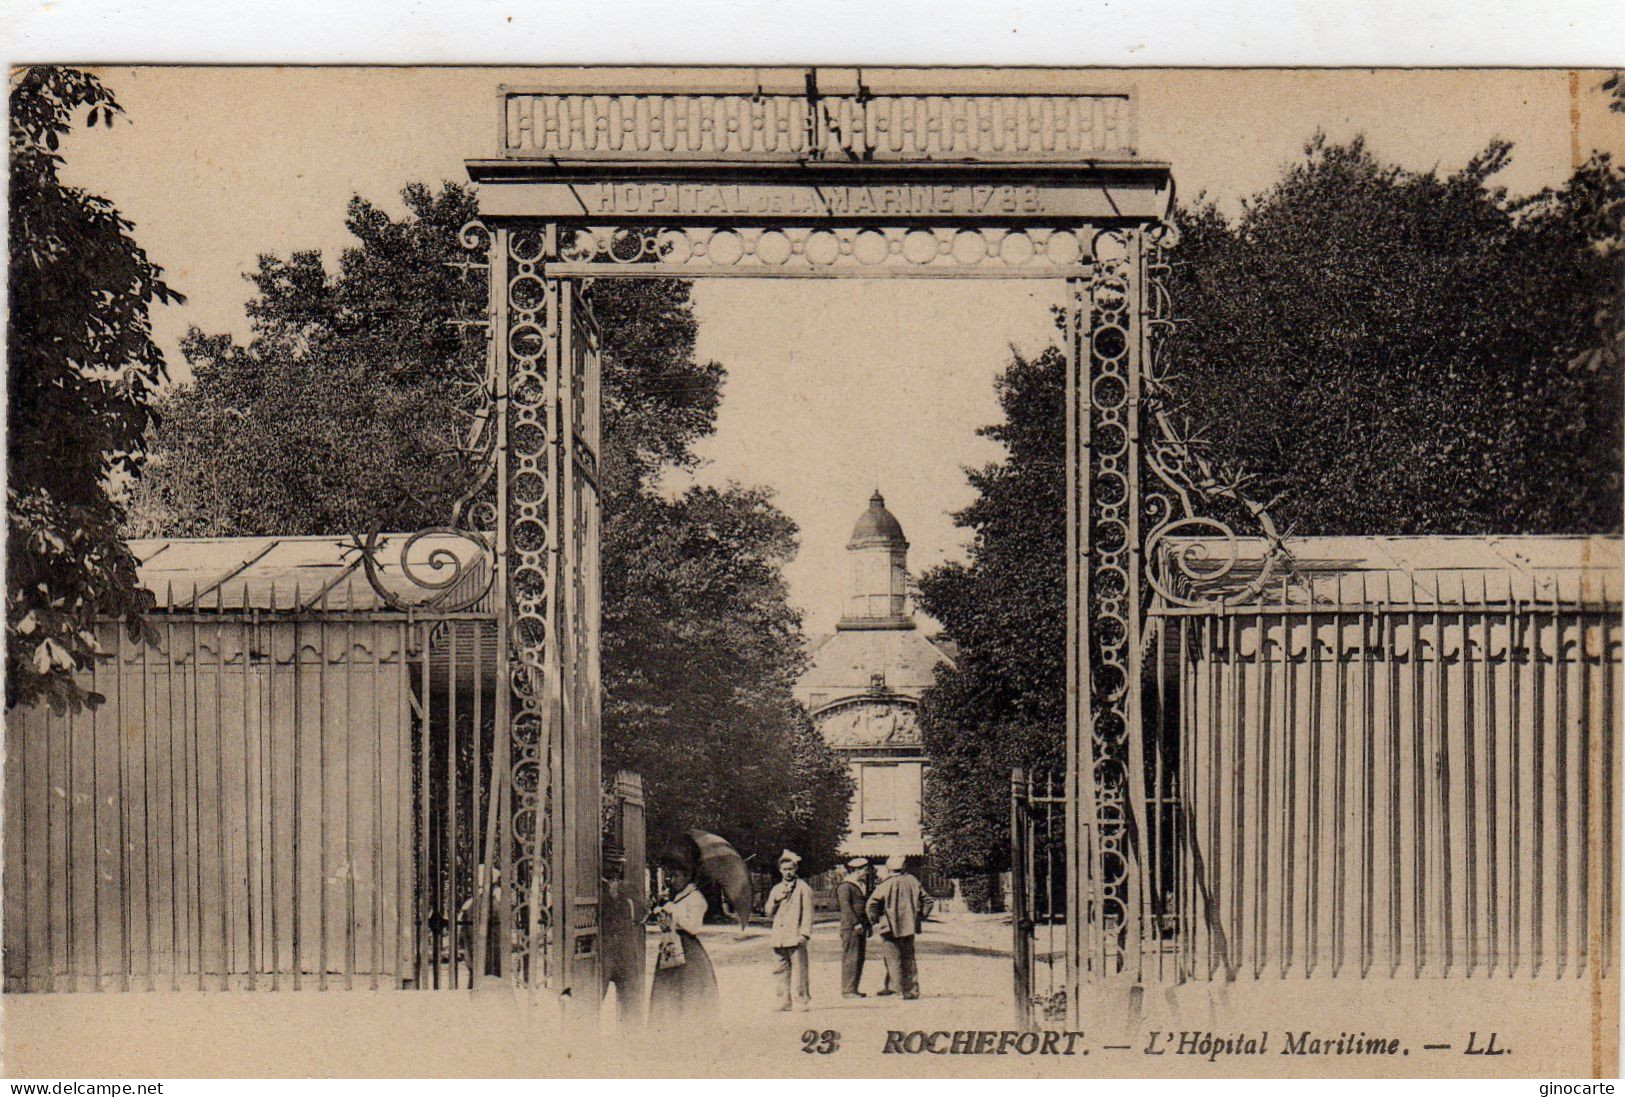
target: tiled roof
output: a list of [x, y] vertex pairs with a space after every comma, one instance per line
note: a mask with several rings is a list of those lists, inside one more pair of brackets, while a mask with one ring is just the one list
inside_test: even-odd
[[831, 693], [830, 699], [868, 691], [874, 674], [884, 674], [886, 688], [897, 693], [916, 696], [933, 683], [936, 666], [952, 661], [941, 648], [912, 629], [894, 630], [845, 630], [832, 634], [815, 648], [809, 668], [797, 683], [798, 692], [804, 694], [813, 690]]

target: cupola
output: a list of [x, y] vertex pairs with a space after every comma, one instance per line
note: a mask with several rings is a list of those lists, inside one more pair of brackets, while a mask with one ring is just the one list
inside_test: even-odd
[[886, 507], [884, 498], [877, 489], [855, 525], [847, 546], [850, 562], [852, 583], [845, 615], [838, 625], [839, 629], [910, 629], [915, 626], [907, 604], [907, 551], [909, 546], [899, 522]]

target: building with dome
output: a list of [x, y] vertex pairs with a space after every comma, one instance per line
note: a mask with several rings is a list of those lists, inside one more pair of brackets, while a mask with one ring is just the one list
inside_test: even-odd
[[931, 685], [938, 666], [953, 664], [953, 648], [920, 635], [908, 597], [907, 539], [878, 489], [855, 525], [847, 546], [851, 585], [837, 630], [815, 643], [809, 668], [797, 684], [796, 696], [806, 706], [827, 742], [847, 760], [855, 785], [849, 833], [843, 848], [845, 855], [882, 858], [900, 854], [922, 860], [927, 852], [921, 822], [921, 791], [926, 761], [916, 714], [922, 692]]

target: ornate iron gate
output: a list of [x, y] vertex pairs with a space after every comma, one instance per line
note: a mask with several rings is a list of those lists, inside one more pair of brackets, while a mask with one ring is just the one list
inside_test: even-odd
[[[1312, 560], [1258, 590], [1255, 578], [1272, 560], [1270, 543], [1251, 539], [1231, 544], [1229, 581], [1176, 584], [1150, 608], [1154, 750], [1146, 786], [1159, 801], [1144, 835], [1152, 895], [1165, 913], [1164, 933], [1144, 936], [1148, 979], [1167, 983], [1245, 978], [1572, 978], [1609, 971], [1615, 950], [1615, 749], [1611, 729], [1621, 663], [1617, 553], [1543, 538], [1505, 539], [1473, 566], [1402, 567], [1377, 538], [1287, 540], [1286, 549]], [[1362, 545], [1386, 565], [1328, 567], [1326, 543]]]
[[490, 229], [493, 411], [497, 436], [497, 571], [510, 632], [504, 646], [511, 714], [505, 743], [499, 807], [490, 818], [487, 843], [500, 850], [512, 887], [496, 911], [499, 940], [512, 941], [512, 965], [499, 965], [498, 974], [532, 987], [548, 987], [563, 995], [598, 988], [600, 863], [599, 634], [600, 616], [598, 462], [600, 419], [598, 337], [583, 280], [549, 276], [544, 265], [557, 254], [559, 231], [554, 225], [525, 225]]
[[[490, 663], [495, 635], [478, 548], [460, 539], [437, 537], [418, 541], [418, 564], [441, 552], [441, 572], [461, 571], [453, 609], [404, 604], [405, 568], [373, 587], [357, 577], [363, 559], [343, 539], [289, 538], [295, 556], [318, 563], [284, 586], [259, 578], [163, 587], [143, 635], [132, 640], [123, 621], [97, 624], [103, 650], [81, 680], [108, 700], [96, 710], [54, 713], [47, 706], [20, 706], [6, 719], [6, 990], [467, 988], [476, 969], [471, 937], [475, 898], [485, 869], [477, 854], [493, 740]], [[136, 544], [157, 559], [178, 544], [196, 560], [198, 545], [165, 541]], [[279, 538], [251, 540], [251, 563], [276, 554]], [[373, 552], [400, 547], [407, 538], [374, 538]]]
[[596, 356], [583, 283], [603, 277], [1045, 278], [1064, 282], [1067, 295], [1071, 703], [1066, 789], [1050, 806], [1063, 819], [1068, 862], [1065, 930], [1066, 1002], [1076, 1009], [1078, 982], [1116, 978], [1127, 970], [1125, 936], [1138, 910], [1127, 832], [1142, 795], [1127, 777], [1142, 756], [1137, 695], [1144, 596], [1140, 421], [1147, 405], [1145, 361], [1156, 325], [1146, 268], [1172, 194], [1167, 166], [1137, 158], [1129, 94], [1045, 88], [1022, 92], [819, 87], [820, 73], [762, 74], [752, 87], [696, 95], [670, 89], [502, 89], [498, 157], [468, 162], [490, 238], [491, 397], [496, 449], [496, 574], [505, 620], [510, 735], [498, 736], [505, 758], [490, 834], [513, 886], [495, 916], [511, 918], [517, 961], [504, 975], [562, 992], [587, 984], [597, 945], [597, 633]]
[[1067, 811], [1064, 782], [1048, 771], [1031, 773], [1017, 767], [1011, 775], [1011, 880], [1009, 908], [1012, 926], [1013, 987], [1017, 1024], [1031, 1029], [1036, 1021], [1065, 1023], [1070, 1007], [1072, 958], [1066, 946], [1070, 912], [1067, 905], [1068, 853], [1064, 834]]

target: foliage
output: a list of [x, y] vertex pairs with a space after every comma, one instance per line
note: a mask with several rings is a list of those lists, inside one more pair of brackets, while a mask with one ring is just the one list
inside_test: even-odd
[[958, 526], [974, 531], [969, 564], [948, 563], [928, 571], [919, 581], [920, 604], [960, 647], [956, 667], [939, 669], [934, 685], [922, 697], [920, 721], [929, 763], [924, 793], [925, 823], [939, 867], [951, 874], [994, 872], [1008, 868], [1009, 781], [1012, 768], [1062, 766], [1065, 729], [1065, 357], [1052, 347], [1031, 361], [1018, 354], [996, 384], [1004, 421], [979, 432], [1005, 446], [1007, 459], [967, 473], [978, 499], [954, 516]]
[[246, 348], [229, 336], [190, 331], [181, 346], [194, 378], [166, 398], [147, 476], [138, 492], [130, 529], [141, 535], [218, 536], [241, 534], [355, 533], [379, 528], [410, 529], [443, 521], [468, 476], [458, 437], [462, 410], [470, 409], [475, 395], [466, 379], [477, 377], [483, 349], [446, 321], [472, 315], [483, 305], [483, 289], [448, 264], [467, 257], [456, 234], [475, 212], [471, 192], [450, 186], [437, 195], [414, 184], [402, 192], [409, 215], [401, 222], [359, 197], [352, 199], [345, 223], [359, 243], [343, 252], [336, 277], [329, 277], [319, 252], [299, 252], [287, 259], [263, 254], [250, 279], [258, 291], [247, 307], [254, 335]]
[[1182, 212], [1171, 286], [1176, 314], [1186, 319], [1171, 347], [1179, 395], [1217, 464], [1247, 470], [1253, 497], [1270, 500], [1277, 524], [1303, 534], [1443, 534], [1602, 532], [1620, 528], [1621, 468], [1620, 214], [1625, 210], [1625, 178], [1604, 154], [1592, 157], [1565, 185], [1516, 201], [1489, 182], [1511, 157], [1509, 145], [1494, 143], [1456, 174], [1415, 173], [1380, 164], [1360, 141], [1335, 146], [1317, 138], [1274, 187], [1249, 201], [1234, 223], [1207, 204]]
[[[627, 767], [644, 775], [651, 850], [656, 854], [693, 826], [722, 833], [749, 852], [795, 842], [814, 859], [832, 857], [846, 819], [848, 778], [789, 693], [802, 659], [801, 622], [787, 603], [780, 568], [795, 550], [796, 529], [762, 490], [693, 488], [672, 499], [659, 488], [666, 472], [694, 464], [693, 443], [714, 429], [724, 369], [693, 358], [697, 329], [686, 282], [606, 279], [591, 291], [602, 334], [602, 401], [604, 773]], [[261, 257], [249, 310], [254, 335], [246, 347], [227, 337], [190, 333], [184, 347], [196, 378], [169, 398], [138, 508], [142, 531], [192, 535], [352, 533], [381, 527], [408, 530], [443, 522], [470, 475], [458, 433], [477, 396], [464, 381], [482, 368], [484, 347], [448, 323], [480, 312], [485, 288], [448, 264], [467, 258], [457, 232], [477, 212], [471, 189], [447, 183], [437, 194], [415, 184], [402, 191], [408, 214], [397, 220], [360, 198], [351, 201], [346, 224], [357, 239], [330, 276], [319, 253]]]
[[693, 489], [675, 501], [640, 493], [608, 511], [605, 532], [604, 658], [607, 704], [604, 725], [605, 756], [645, 776], [651, 849], [657, 854], [677, 842], [689, 826], [718, 831], [765, 867], [785, 845], [803, 852], [810, 872], [829, 865], [844, 831], [851, 785], [844, 766], [818, 735], [804, 709], [789, 694], [805, 658], [799, 619], [787, 602], [781, 567], [795, 553], [795, 525], [772, 505], [765, 489]]
[[[1170, 346], [1175, 390], [1215, 466], [1246, 470], [1250, 495], [1271, 501], [1277, 523], [1300, 534], [1618, 531], [1621, 499], [1622, 242], [1625, 184], [1607, 156], [1594, 156], [1564, 184], [1518, 200], [1489, 184], [1511, 153], [1498, 143], [1448, 178], [1381, 165], [1359, 141], [1336, 146], [1317, 139], [1272, 188], [1250, 200], [1233, 221], [1208, 203], [1181, 211], [1170, 287], [1181, 330]], [[921, 604], [959, 645], [960, 659], [923, 697], [922, 722], [931, 767], [925, 794], [927, 827], [948, 872], [1002, 870], [1008, 860], [1008, 781], [1011, 767], [1059, 765], [1064, 738], [1064, 428], [1062, 356], [1053, 348], [1031, 361], [1017, 355], [998, 383], [1004, 422], [986, 432], [1006, 445], [1006, 460], [969, 474], [979, 496], [955, 521], [975, 533], [968, 564], [938, 566], [921, 579]]]
[[180, 301], [130, 234], [133, 227], [108, 200], [62, 184], [60, 144], [82, 110], [88, 125], [110, 124], [121, 108], [104, 84], [89, 74], [60, 67], [31, 67], [13, 74], [10, 90], [9, 312], [8, 316], [6, 706], [41, 699], [58, 709], [101, 700], [74, 682], [74, 671], [89, 668], [97, 649], [94, 622], [98, 615], [124, 616], [135, 630], [151, 599], [137, 585], [134, 559], [118, 533], [124, 514], [119, 491], [139, 472], [146, 433], [153, 422], [152, 393], [166, 378], [164, 356], [152, 340], [148, 314], [152, 302]]

